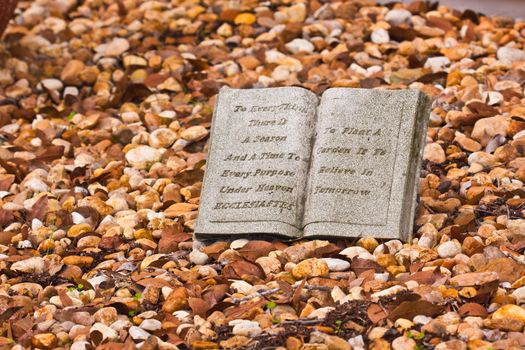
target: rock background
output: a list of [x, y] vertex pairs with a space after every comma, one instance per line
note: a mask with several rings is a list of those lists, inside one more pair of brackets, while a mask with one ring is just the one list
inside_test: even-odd
[[[380, 6], [374, 1], [297, 1], [85, 0], [20, 1], [18, 17], [7, 26], [0, 47], [0, 347], [14, 349], [164, 349], [392, 350], [437, 349], [484, 350], [525, 349], [525, 24], [508, 17], [485, 17], [473, 10], [459, 11], [426, 2]], [[320, 94], [331, 86], [423, 90], [433, 101], [420, 177], [419, 198], [413, 241], [382, 241], [369, 237], [344, 240], [263, 241], [257, 238], [202, 242], [191, 237], [198, 212], [216, 92], [225, 85], [241, 89], [298, 85]]]

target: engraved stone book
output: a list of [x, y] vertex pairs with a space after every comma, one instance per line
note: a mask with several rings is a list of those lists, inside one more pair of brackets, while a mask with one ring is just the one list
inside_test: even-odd
[[313, 236], [397, 238], [409, 240], [412, 232], [423, 144], [425, 140], [430, 101], [426, 95], [416, 90], [379, 90], [344, 88], [326, 89], [321, 98], [299, 86], [248, 90], [224, 88], [219, 93], [212, 123], [211, 136], [198, 217], [195, 229], [196, 237], [251, 235], [278, 235], [294, 239]]

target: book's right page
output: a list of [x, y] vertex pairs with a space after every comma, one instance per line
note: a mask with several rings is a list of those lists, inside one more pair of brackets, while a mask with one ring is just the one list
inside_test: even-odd
[[383, 90], [332, 88], [323, 94], [319, 108], [316, 129], [316, 139], [313, 147], [304, 220], [304, 236], [321, 236], [395, 238], [406, 240], [411, 239], [422, 150], [425, 138], [430, 102], [426, 95], [416, 90]]

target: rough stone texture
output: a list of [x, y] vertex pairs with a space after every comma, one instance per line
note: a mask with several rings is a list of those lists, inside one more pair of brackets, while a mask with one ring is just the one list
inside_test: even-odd
[[0, 36], [1, 36], [7, 26], [7, 25], [13, 14], [18, 2], [18, 0], [2, 0], [0, 3]]
[[[330, 89], [325, 92], [318, 107], [313, 96], [307, 91], [295, 87], [263, 90], [243, 91], [230, 89], [222, 90], [215, 113], [210, 150], [196, 231], [197, 235], [224, 234], [248, 234], [263, 233], [290, 236], [330, 236], [349, 237], [368, 236], [409, 239], [411, 233], [415, 207], [416, 185], [428, 115], [429, 100], [417, 90], [391, 91], [340, 88]], [[262, 136], [282, 138], [282, 141], [263, 142]], [[288, 118], [279, 117], [290, 105]], [[318, 112], [317, 125], [313, 126], [316, 108]], [[311, 136], [314, 129], [317, 136], [312, 145]]]

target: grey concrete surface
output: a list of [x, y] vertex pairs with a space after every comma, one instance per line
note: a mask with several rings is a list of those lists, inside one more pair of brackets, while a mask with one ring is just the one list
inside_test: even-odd
[[[510, 16], [519, 19], [525, 19], [525, 0], [452, 0], [442, 0], [438, 2], [442, 5], [445, 5], [452, 8], [456, 8], [461, 10], [470, 9], [492, 16], [499, 15]], [[392, 2], [392, 0], [379, 0], [378, 3], [385, 3]], [[398, 0], [409, 4], [410, 0]]]

